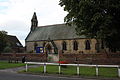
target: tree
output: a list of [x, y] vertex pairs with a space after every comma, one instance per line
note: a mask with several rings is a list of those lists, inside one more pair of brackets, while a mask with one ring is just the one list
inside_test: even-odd
[[5, 31], [0, 31], [0, 53], [3, 52], [5, 47], [6, 47], [7, 43], [7, 32]]
[[120, 46], [119, 48], [120, 42], [120, 34], [119, 36], [120, 28], [120, 0], [60, 0], [60, 3], [59, 3], [63, 8], [64, 6], [64, 10], [68, 12], [67, 16], [65, 18], [65, 22], [71, 25], [72, 24], [76, 25], [76, 33], [79, 35], [85, 35], [90, 38], [100, 39], [104, 41], [106, 45], [110, 50], [115, 52], [116, 50], [120, 50]]
[[12, 46], [7, 40], [6, 46], [4, 48], [3, 52], [6, 53], [13, 52], [12, 47]]

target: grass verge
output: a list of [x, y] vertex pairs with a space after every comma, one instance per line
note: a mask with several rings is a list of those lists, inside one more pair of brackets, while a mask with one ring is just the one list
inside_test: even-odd
[[22, 63], [9, 63], [6, 61], [0, 61], [0, 69], [3, 69], [12, 68], [24, 66], [26, 65]]
[[[106, 68], [102, 67], [104, 68], [99, 68], [99, 76], [104, 77], [111, 77], [109, 78], [113, 77], [111, 78], [115, 77], [114, 78], [116, 77], [117, 79], [118, 75], [117, 68]], [[92, 77], [96, 75], [96, 72], [94, 67], [80, 67], [80, 76], [85, 76]], [[61, 74], [66, 75], [71, 75], [69, 76], [76, 75], [77, 75], [77, 70], [75, 66], [67, 66], [67, 68], [61, 68]], [[42, 66], [35, 68], [30, 68], [29, 67], [28, 72], [25, 72], [25, 70], [23, 71], [19, 71], [22, 72], [36, 74], [40, 74], [43, 73], [44, 67]], [[58, 74], [58, 66], [48, 65], [47, 66], [47, 73], [50, 74]]]

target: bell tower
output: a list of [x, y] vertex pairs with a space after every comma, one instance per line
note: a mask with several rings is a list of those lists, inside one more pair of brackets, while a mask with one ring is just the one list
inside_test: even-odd
[[35, 11], [31, 20], [31, 31], [34, 31], [37, 26], [38, 26], [38, 22], [36, 14], [36, 13]]

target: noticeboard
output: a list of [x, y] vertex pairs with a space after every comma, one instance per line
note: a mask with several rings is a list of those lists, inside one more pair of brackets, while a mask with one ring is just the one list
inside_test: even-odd
[[36, 47], [36, 53], [44, 53], [44, 47]]

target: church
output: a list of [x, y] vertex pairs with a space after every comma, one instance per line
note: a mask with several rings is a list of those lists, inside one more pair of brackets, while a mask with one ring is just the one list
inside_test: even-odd
[[31, 29], [28, 35], [25, 40], [26, 46], [26, 51], [29, 53], [36, 53], [36, 47], [42, 47], [44, 48], [44, 52], [48, 53], [49, 54], [56, 54], [60, 51], [62, 51], [63, 54], [90, 54], [99, 53], [104, 47], [102, 43], [100, 42], [102, 41], [96, 41], [96, 39], [90, 39], [83, 35], [79, 36], [77, 35], [75, 30], [75, 26], [69, 26], [65, 24], [59, 24], [43, 26], [38, 26], [38, 22], [36, 13], [34, 12], [33, 16], [31, 20]]

